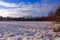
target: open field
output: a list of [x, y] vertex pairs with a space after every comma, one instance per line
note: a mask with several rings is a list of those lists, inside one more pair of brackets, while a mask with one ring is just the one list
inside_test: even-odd
[[[26, 22], [22, 21], [7, 21], [9, 22], [5, 21], [6, 22], [2, 21], [0, 23], [0, 40], [60, 40], [60, 32], [56, 33], [57, 32], [52, 32], [54, 31], [50, 28], [52, 28], [56, 27], [57, 24], [55, 24], [52, 22], [47, 22], [41, 21], [43, 22], [36, 21], [38, 22], [32, 21], [31, 22], [25, 21]], [[59, 23], [58, 25], [60, 26]], [[58, 36], [55, 35], [57, 34]]]

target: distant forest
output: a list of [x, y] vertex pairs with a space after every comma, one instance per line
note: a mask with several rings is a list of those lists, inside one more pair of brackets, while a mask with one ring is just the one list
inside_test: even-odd
[[20, 17], [16, 18], [8, 17], [4, 17], [0, 16], [0, 21], [60, 21], [60, 6], [56, 11], [56, 12], [51, 11], [48, 15], [48, 16], [36, 17], [29, 16], [27, 17]]

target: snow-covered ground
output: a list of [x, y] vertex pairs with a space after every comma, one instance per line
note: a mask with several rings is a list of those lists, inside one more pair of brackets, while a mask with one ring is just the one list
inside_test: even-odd
[[[56, 33], [57, 32], [53, 32], [53, 30], [51, 28], [57, 27], [55, 26], [58, 25], [51, 22], [38, 22], [40, 21], [36, 22], [33, 21], [31, 22], [24, 21], [26, 22], [22, 21], [12, 21], [8, 22], [10, 21], [6, 22], [8, 21], [5, 22], [1, 21], [0, 24], [0, 40], [60, 40], [60, 32]], [[57, 36], [56, 37], [56, 35], [57, 35]]]

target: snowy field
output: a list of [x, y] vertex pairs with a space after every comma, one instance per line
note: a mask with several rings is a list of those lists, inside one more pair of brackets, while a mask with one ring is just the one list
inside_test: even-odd
[[[54, 26], [54, 23], [50, 22], [38, 22], [40, 21], [36, 22], [31, 21], [33, 22], [28, 22], [24, 21], [26, 22], [20, 21], [12, 21], [8, 22], [10, 21], [6, 22], [8, 21], [5, 22], [1, 21], [0, 24], [0, 40], [60, 40], [60, 32], [56, 33], [57, 32], [53, 32], [51, 28], [52, 28], [56, 27], [56, 23]], [[56, 35], [57, 33], [57, 37]]]

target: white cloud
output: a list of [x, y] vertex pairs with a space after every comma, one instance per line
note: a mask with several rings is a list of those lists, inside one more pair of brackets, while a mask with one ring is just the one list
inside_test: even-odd
[[[41, 13], [45, 13], [51, 11], [53, 8], [54, 7], [50, 4], [44, 4], [46, 3], [41, 4], [37, 2], [33, 4], [30, 3], [26, 4], [22, 2], [22, 3], [17, 4], [13, 3], [9, 3], [1, 1], [0, 2], [0, 6], [5, 6], [7, 8], [8, 7], [8, 9], [0, 9], [0, 15], [7, 17], [6, 16], [16, 17], [20, 17], [29, 15]], [[11, 8], [10, 10], [9, 8], [10, 6]], [[13, 7], [14, 9], [12, 9]], [[15, 7], [16, 8], [14, 8], [14, 7]], [[31, 12], [31, 10], [32, 10], [32, 11]]]
[[11, 7], [17, 7], [17, 5], [13, 3], [9, 3], [2, 1], [0, 1], [0, 6]]
[[24, 12], [17, 9], [1, 9], [0, 12], [0, 16], [7, 17], [7, 16], [14, 17], [21, 17], [29, 15], [30, 14], [24, 13]]

